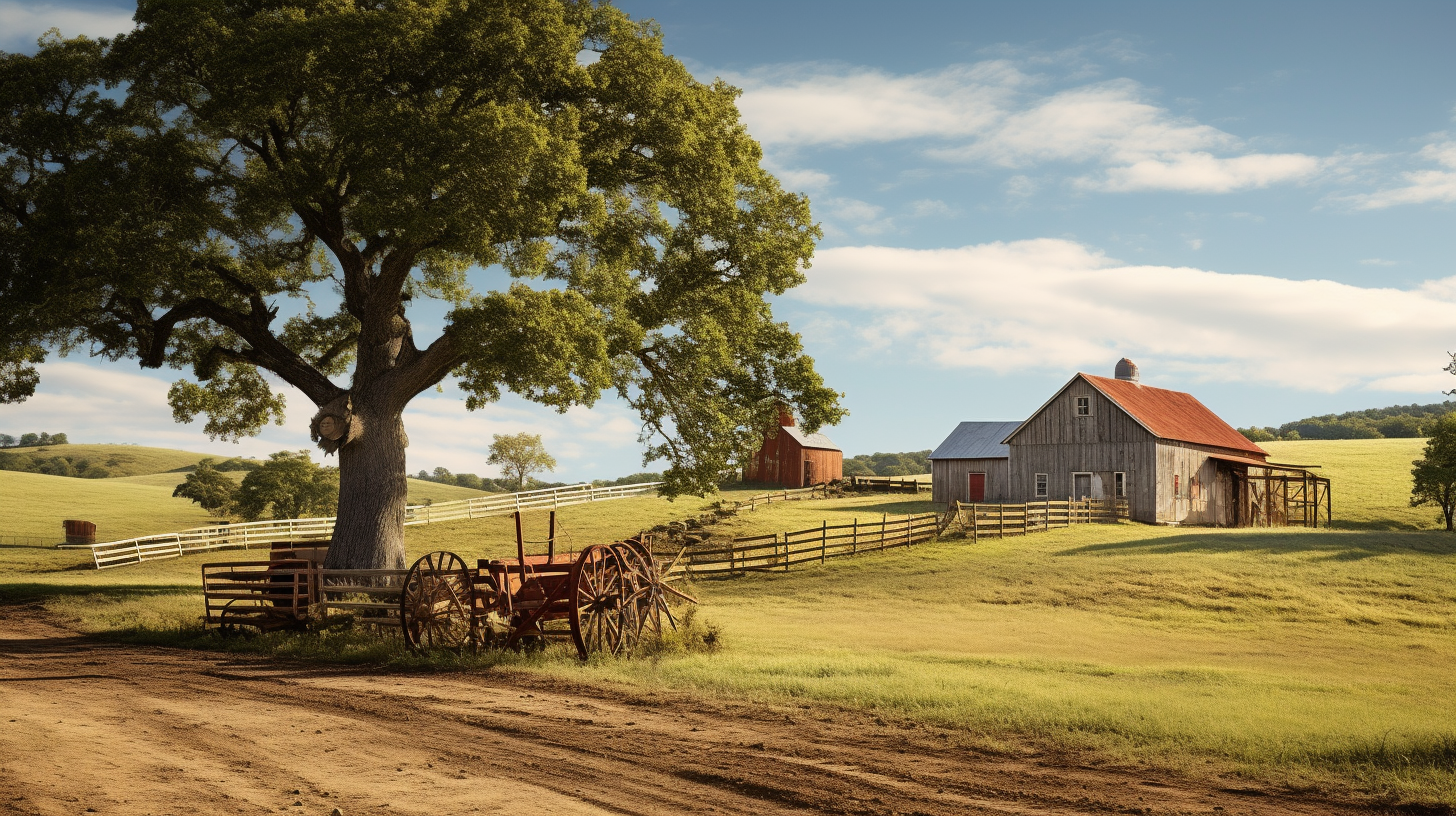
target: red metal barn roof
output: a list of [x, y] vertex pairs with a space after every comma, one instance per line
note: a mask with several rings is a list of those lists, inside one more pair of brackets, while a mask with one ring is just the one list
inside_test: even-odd
[[1235, 430], [1190, 394], [1153, 387], [1132, 382], [1084, 374], [1080, 375], [1159, 438], [1244, 451], [1263, 459], [1269, 454]]

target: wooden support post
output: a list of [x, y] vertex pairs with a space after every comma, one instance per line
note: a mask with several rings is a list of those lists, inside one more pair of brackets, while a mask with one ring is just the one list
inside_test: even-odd
[[971, 509], [972, 528], [973, 534], [973, 542], [978, 542], [979, 538], [979, 517], [976, 504], [972, 504]]
[[556, 535], [556, 510], [554, 509], [550, 512], [549, 519], [548, 550], [548, 564], [554, 560], [554, 546]]
[[852, 554], [857, 554], [858, 523], [857, 517], [855, 517], [853, 521], [852, 537], [851, 542]]
[[1004, 518], [1005, 510], [1005, 504], [998, 504], [998, 538], [1004, 538], [1005, 532]]
[[827, 555], [827, 520], [821, 520], [821, 564], [825, 563]]
[[907, 514], [905, 531], [906, 541], [906, 546], [909, 547], [912, 543], [913, 514]]
[[888, 514], [882, 513], [882, 519], [880, 533], [879, 549], [883, 551], [886, 537], [887, 515]]
[[525, 563], [523, 533], [521, 512], [517, 509], [514, 513], [515, 526], [518, 554], [519, 571], [522, 584], [524, 584], [526, 579], [526, 567]]

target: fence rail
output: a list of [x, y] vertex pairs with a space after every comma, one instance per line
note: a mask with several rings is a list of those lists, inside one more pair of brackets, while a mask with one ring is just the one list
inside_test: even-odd
[[984, 536], [1000, 538], [1010, 535], [1020, 535], [1083, 523], [1111, 523], [1128, 518], [1128, 502], [1124, 499], [1069, 499], [1065, 501], [1044, 501], [1021, 504], [991, 504], [955, 502], [944, 526], [959, 524], [964, 532], [974, 540]]
[[682, 559], [686, 574], [697, 577], [726, 576], [751, 572], [786, 571], [794, 566], [900, 546], [908, 546], [935, 538], [940, 525], [939, 518], [934, 512], [894, 518], [886, 516], [874, 521], [854, 520], [851, 524], [828, 525], [826, 521], [817, 527], [799, 531], [735, 538], [728, 547], [690, 551]]
[[917, 478], [888, 477], [870, 476], [850, 476], [848, 479], [850, 488], [858, 490], [862, 489], [872, 491], [913, 493], [932, 491], [932, 483], [927, 480], [923, 481]]
[[[109, 542], [80, 545], [58, 545], [62, 548], [90, 550], [96, 569], [103, 569], [221, 549], [246, 549], [253, 545], [282, 541], [298, 542], [327, 541], [332, 535], [335, 517], [224, 524]], [[457, 520], [507, 515], [519, 510], [552, 509], [579, 504], [655, 494], [660, 482], [599, 488], [583, 484], [407, 507], [405, 526], [411, 526]]]
[[796, 500], [804, 498], [813, 498], [817, 496], [828, 498], [828, 485], [820, 484], [804, 488], [792, 489], [786, 489], [758, 495], [734, 503], [732, 509], [736, 511], [746, 508], [753, 511], [760, 504]]

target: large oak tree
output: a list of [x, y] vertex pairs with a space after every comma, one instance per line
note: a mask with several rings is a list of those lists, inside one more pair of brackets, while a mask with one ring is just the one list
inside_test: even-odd
[[[810, 429], [843, 415], [790, 328], [774, 320], [766, 298], [801, 283], [818, 234], [805, 197], [787, 192], [761, 166], [761, 151], [740, 123], [732, 86], [700, 83], [663, 50], [659, 30], [604, 3], [575, 0], [141, 0], [134, 31], [110, 41], [47, 37], [35, 55], [0, 55], [0, 152], [0, 400], [18, 401], [33, 393], [48, 348], [191, 370], [169, 393], [177, 420], [206, 416], [206, 432], [222, 439], [251, 434], [282, 415], [283, 398], [260, 372], [270, 372], [319, 406], [312, 425], [316, 444], [340, 460], [339, 519], [327, 563], [350, 568], [402, 567], [406, 486], [404, 410], [414, 396], [454, 375], [473, 409], [508, 391], [563, 411], [613, 390], [641, 414], [649, 459], [665, 459], [670, 492], [702, 491], [774, 421], [778, 401], [794, 405]], [[448, 303], [445, 329], [433, 339], [414, 335], [409, 309], [428, 298]], [[511, 283], [481, 292], [482, 269], [504, 269]]]

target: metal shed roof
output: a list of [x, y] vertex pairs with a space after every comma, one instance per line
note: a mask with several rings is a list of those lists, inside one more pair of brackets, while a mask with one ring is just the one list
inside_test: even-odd
[[806, 434], [796, 427], [792, 426], [781, 426], [779, 430], [786, 433], [803, 447], [819, 449], [836, 450], [841, 450], [829, 437], [821, 433]]
[[961, 422], [941, 444], [930, 454], [929, 459], [966, 459], [1009, 458], [1009, 447], [1001, 442], [1022, 424], [1018, 421], [1002, 421], [976, 422]]

